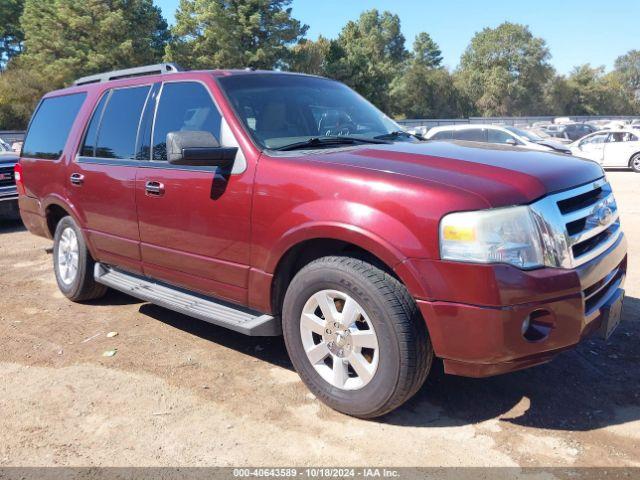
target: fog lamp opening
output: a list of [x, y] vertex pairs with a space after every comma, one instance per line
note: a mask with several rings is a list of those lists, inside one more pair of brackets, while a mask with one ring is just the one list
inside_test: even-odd
[[535, 310], [526, 317], [522, 324], [522, 334], [525, 339], [530, 342], [538, 342], [546, 340], [553, 328], [552, 314], [547, 310]]

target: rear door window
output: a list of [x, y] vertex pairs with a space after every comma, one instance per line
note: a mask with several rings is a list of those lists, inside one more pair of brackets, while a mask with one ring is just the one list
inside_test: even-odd
[[31, 158], [48, 159], [58, 159], [62, 154], [70, 131], [77, 115], [86, 97], [86, 92], [62, 96], [45, 98], [40, 104], [32, 120], [24, 143], [22, 156]]
[[169, 132], [188, 131], [209, 131], [220, 143], [221, 139], [220, 135], [222, 118], [205, 86], [196, 82], [171, 82], [163, 85], [158, 106], [153, 132], [153, 160], [167, 161], [166, 146], [166, 137]]
[[100, 158], [133, 159], [135, 155], [136, 141], [141, 114], [149, 91], [151, 86], [141, 86], [113, 90], [107, 101], [98, 130], [95, 152], [95, 156]]

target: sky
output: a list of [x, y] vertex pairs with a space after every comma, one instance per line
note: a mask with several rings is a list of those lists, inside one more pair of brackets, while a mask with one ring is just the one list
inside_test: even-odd
[[[373, 8], [390, 11], [400, 17], [402, 29], [409, 50], [417, 33], [427, 31], [442, 49], [445, 66], [455, 69], [463, 52], [474, 34], [486, 27], [494, 27], [505, 21], [521, 23], [529, 26], [534, 35], [545, 39], [552, 55], [551, 63], [561, 74], [569, 73], [574, 66], [586, 63], [611, 69], [616, 58], [632, 49], [640, 49], [640, 0], [618, 0], [609, 4], [600, 0], [434, 0], [293, 0], [293, 16], [309, 26], [307, 37], [314, 40], [320, 35], [331, 38], [336, 37], [346, 22], [357, 18], [362, 11]], [[179, 0], [156, 0], [170, 24], [174, 24], [174, 16]]]

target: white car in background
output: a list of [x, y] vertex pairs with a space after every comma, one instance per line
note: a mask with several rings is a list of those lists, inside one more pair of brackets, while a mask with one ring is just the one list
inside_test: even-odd
[[435, 127], [429, 130], [425, 137], [428, 140], [460, 140], [480, 142], [484, 143], [503, 144], [521, 148], [542, 151], [554, 151], [566, 154], [571, 154], [571, 150], [566, 145], [537, 135], [531, 131], [524, 130], [516, 127], [504, 125], [476, 124], [465, 124], [463, 125], [452, 125]]
[[575, 142], [569, 145], [574, 156], [585, 158], [596, 161], [603, 167], [609, 167], [630, 168], [634, 171], [640, 173], [640, 131], [628, 128], [626, 129], [601, 131], [590, 134]]

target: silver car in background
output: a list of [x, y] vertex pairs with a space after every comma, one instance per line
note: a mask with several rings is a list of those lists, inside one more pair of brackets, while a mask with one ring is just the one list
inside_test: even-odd
[[597, 162], [604, 167], [629, 168], [640, 174], [640, 131], [636, 129], [627, 128], [620, 130], [609, 130], [599, 131], [584, 137], [569, 145], [574, 156], [586, 158]]
[[526, 149], [542, 151], [554, 151], [566, 154], [571, 154], [571, 150], [567, 146], [548, 138], [544, 138], [530, 131], [507, 125], [475, 124], [465, 124], [463, 125], [452, 125], [435, 127], [428, 131], [425, 138], [429, 140], [462, 140], [498, 144], [504, 144]]

